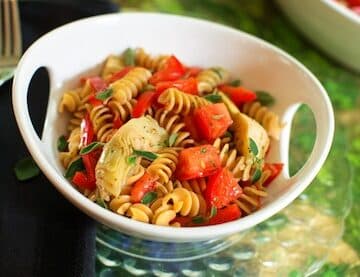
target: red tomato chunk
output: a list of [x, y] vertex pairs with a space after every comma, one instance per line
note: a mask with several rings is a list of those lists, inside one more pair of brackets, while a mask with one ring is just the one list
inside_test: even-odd
[[156, 99], [155, 99], [157, 95], [154, 91], [145, 91], [147, 92], [143, 92], [139, 97], [136, 104], [135, 105], [132, 112], [132, 116], [133, 118], [137, 118], [143, 116], [148, 108], [150, 108], [153, 103]]
[[185, 68], [181, 63], [175, 56], [170, 56], [166, 62], [166, 63], [162, 69], [158, 71], [150, 78], [149, 82], [154, 85], [155, 85], [159, 82], [168, 81], [174, 81], [181, 78], [185, 73]]
[[222, 136], [233, 122], [229, 113], [224, 103], [218, 103], [198, 108], [194, 112], [194, 121], [198, 127], [201, 138], [211, 143], [217, 138]]
[[210, 145], [200, 145], [202, 146], [193, 147], [184, 149], [180, 152], [178, 160], [177, 171], [176, 173], [179, 180], [187, 180], [201, 177], [205, 177], [214, 174], [221, 166], [220, 158], [217, 150], [214, 146]]
[[155, 181], [158, 179], [146, 172], [145, 173], [134, 185], [131, 191], [131, 202], [136, 203], [141, 202], [141, 201], [145, 194], [149, 192], [154, 190], [155, 186]]
[[218, 88], [223, 92], [228, 95], [233, 102], [238, 106], [244, 103], [254, 101], [257, 97], [256, 93], [250, 90], [240, 86], [239, 87], [235, 87], [228, 85], [220, 85]]
[[269, 170], [271, 171], [271, 175], [268, 177], [263, 185], [266, 187], [267, 186], [279, 175], [283, 168], [283, 163], [265, 163], [263, 170]]
[[241, 211], [239, 207], [235, 204], [231, 204], [222, 209], [218, 209], [216, 215], [210, 219], [207, 225], [213, 225], [220, 224], [232, 221], [237, 219], [241, 217]]
[[209, 206], [214, 206], [217, 208], [221, 208], [227, 205], [231, 202], [235, 200], [242, 194], [242, 190], [240, 186], [237, 181], [229, 170], [225, 168], [222, 168], [213, 175], [208, 178], [207, 186], [204, 193], [204, 196]]

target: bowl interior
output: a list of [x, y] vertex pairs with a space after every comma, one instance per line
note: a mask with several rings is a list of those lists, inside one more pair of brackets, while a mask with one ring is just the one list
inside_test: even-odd
[[[235, 30], [208, 22], [175, 16], [152, 14], [115, 14], [90, 18], [66, 25], [49, 33], [36, 42], [24, 55], [19, 65], [14, 84], [14, 107], [20, 129], [30, 151], [41, 168], [57, 189], [73, 203], [95, 219], [113, 228], [125, 233], [149, 239], [167, 241], [182, 241], [203, 240], [223, 236], [246, 229], [264, 220], [286, 206], [308, 185], [319, 169], [325, 158], [331, 144], [333, 123], [331, 106], [325, 92], [313, 76], [301, 65], [283, 52], [260, 40]], [[272, 110], [279, 114], [285, 126], [279, 141], [272, 141], [268, 162], [285, 162], [285, 169], [268, 190], [269, 195], [260, 211], [233, 222], [217, 226], [193, 228], [186, 230], [175, 230], [133, 221], [103, 209], [81, 195], [63, 176], [64, 170], [59, 162], [56, 147], [56, 139], [66, 132], [67, 117], [57, 113], [57, 107], [64, 90], [75, 87], [80, 77], [95, 74], [100, 70], [102, 63], [109, 54], [119, 54], [128, 47], [142, 47], [152, 54], [169, 53], [174, 54], [187, 65], [195, 65], [207, 67], [221, 66], [229, 70], [234, 79], [241, 79], [244, 85], [252, 89], [269, 91], [277, 100]], [[306, 103], [314, 112], [315, 118], [324, 120], [328, 131], [317, 138], [319, 149], [312, 154], [315, 164], [304, 173], [306, 178], [289, 178], [287, 169], [289, 136], [291, 119], [299, 103]], [[21, 105], [18, 100], [19, 96], [26, 87], [21, 87], [26, 74], [30, 74], [32, 69], [43, 66], [48, 69], [50, 77], [50, 96], [45, 124], [40, 146], [32, 143], [29, 123], [24, 119], [28, 114], [23, 115], [19, 110]], [[204, 228], [209, 231], [203, 232]]]

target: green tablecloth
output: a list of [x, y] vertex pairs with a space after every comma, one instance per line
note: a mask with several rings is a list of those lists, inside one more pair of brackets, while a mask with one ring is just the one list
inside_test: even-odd
[[[360, 171], [360, 124], [356, 124], [360, 121], [360, 74], [353, 73], [335, 62], [310, 43], [295, 29], [278, 9], [272, 1], [260, 0], [242, 1], [236, 0], [162, 0], [124, 1], [118, 1], [123, 11], [134, 10], [163, 12], [191, 16], [205, 19], [231, 26], [259, 37], [283, 49], [296, 58], [311, 70], [321, 82], [328, 92], [335, 109], [336, 125], [335, 142], [328, 163], [333, 163], [333, 166], [325, 166], [321, 171], [318, 177], [321, 181], [328, 182], [336, 186], [343, 186], [342, 180], [350, 178], [342, 175], [342, 171], [337, 172], [335, 179], [330, 171], [341, 162], [349, 162], [353, 173], [351, 182], [352, 186], [353, 203], [346, 219], [346, 226], [341, 247], [345, 247], [347, 252], [360, 253], [360, 174], [356, 173]], [[329, 261], [318, 274], [322, 276], [344, 276], [350, 266], [348, 263], [359, 263], [359, 259], [353, 256], [347, 260], [343, 258], [340, 262], [330, 256]], [[294, 150], [298, 145], [303, 149], [310, 151], [312, 146], [313, 139], [306, 134], [302, 134], [300, 130], [292, 146]], [[294, 158], [290, 168], [294, 173], [301, 165], [303, 160]], [[340, 210], [345, 206], [350, 206], [351, 203], [344, 203], [340, 200], [334, 202], [332, 208], [336, 210], [337, 204]], [[298, 125], [307, 123], [308, 117], [300, 115]], [[338, 154], [345, 158], [336, 159]], [[300, 276], [294, 271], [292, 276]], [[302, 113], [307, 113], [305, 108]], [[316, 195], [316, 191], [311, 193]], [[352, 274], [359, 269], [358, 267]]]

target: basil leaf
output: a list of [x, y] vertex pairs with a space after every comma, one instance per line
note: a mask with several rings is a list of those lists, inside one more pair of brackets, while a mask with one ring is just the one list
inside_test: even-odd
[[63, 135], [59, 137], [57, 141], [57, 148], [59, 152], [63, 152], [67, 150], [68, 146], [68, 144], [67, 140], [66, 140], [64, 135]]
[[153, 191], [146, 193], [142, 199], [141, 202], [143, 204], [149, 204], [153, 202], [153, 201], [157, 199], [157, 193]]
[[104, 90], [97, 93], [95, 97], [97, 99], [103, 101], [110, 97], [111, 96], [113, 91], [112, 88], [108, 88]]
[[150, 84], [146, 84], [148, 85], [145, 85], [141, 91], [141, 93], [147, 91], [154, 91], [155, 89], [156, 88], [152, 85]]
[[19, 181], [25, 181], [35, 177], [40, 174], [40, 170], [34, 161], [31, 157], [27, 157], [18, 161], [15, 165], [14, 170], [16, 177]]
[[192, 218], [192, 222], [196, 224], [200, 224], [205, 222], [205, 218], [201, 216], [197, 216]]
[[127, 48], [124, 53], [123, 55], [123, 59], [126, 66], [134, 66], [135, 64], [135, 53], [134, 49], [130, 48]]
[[261, 170], [258, 168], [257, 167], [252, 177], [252, 183], [256, 183], [260, 178], [262, 174]]
[[133, 151], [133, 155], [134, 153], [135, 155], [143, 157], [151, 161], [155, 160], [158, 156], [155, 153], [147, 151], [137, 150], [134, 149]]
[[84, 147], [80, 150], [80, 155], [85, 155], [90, 153], [98, 148], [103, 147], [104, 145], [104, 143], [100, 142], [93, 142], [88, 145]]
[[96, 203], [100, 206], [106, 209], [108, 209], [108, 207], [104, 200], [102, 198], [99, 197], [96, 199]]
[[263, 91], [256, 91], [257, 98], [256, 100], [260, 102], [262, 105], [267, 106], [272, 106], [275, 102], [275, 101], [274, 97], [267, 92]]
[[80, 158], [79, 158], [71, 163], [67, 169], [64, 176], [68, 179], [71, 179], [77, 171], [81, 171], [84, 170], [84, 167], [81, 156]]
[[211, 207], [210, 218], [214, 217], [217, 213], [217, 208], [214, 206]]
[[168, 141], [168, 146], [171, 147], [173, 146], [178, 136], [178, 133], [173, 133], [169, 136]]
[[224, 137], [227, 137], [232, 138], [233, 136], [231, 132], [227, 131], [226, 131], [224, 135]]
[[253, 156], [257, 156], [258, 152], [258, 148], [255, 142], [251, 137], [249, 140], [250, 151], [255, 155]]
[[222, 102], [222, 97], [220, 95], [216, 94], [207, 94], [209, 95], [205, 95], [204, 98], [209, 101], [213, 103], [217, 103]]
[[132, 155], [127, 158], [127, 163], [130, 165], [134, 165], [136, 162], [137, 157], [134, 155]]
[[237, 79], [232, 81], [228, 84], [231, 86], [237, 87], [241, 85], [242, 81], [241, 83], [241, 80]]

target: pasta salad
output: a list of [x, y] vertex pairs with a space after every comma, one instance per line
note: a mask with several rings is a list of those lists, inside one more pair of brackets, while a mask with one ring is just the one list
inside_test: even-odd
[[185, 65], [174, 55], [151, 56], [141, 48], [129, 49], [120, 55], [110, 55], [106, 60], [99, 75], [83, 77], [76, 88], [63, 92], [58, 111], [70, 115], [67, 127], [68, 133], [59, 138], [57, 144], [60, 160], [65, 170], [65, 175], [80, 192], [93, 201], [117, 214], [139, 221], [164, 226], [189, 227], [219, 224], [238, 219], [259, 209], [263, 198], [267, 196], [266, 188], [282, 170], [282, 163], [267, 163], [265, 159], [272, 139], [278, 140], [282, 125], [277, 115], [269, 109], [275, 100], [270, 94], [260, 91], [255, 92], [242, 86], [240, 81], [232, 78], [227, 70], [221, 67], [204, 68]]

